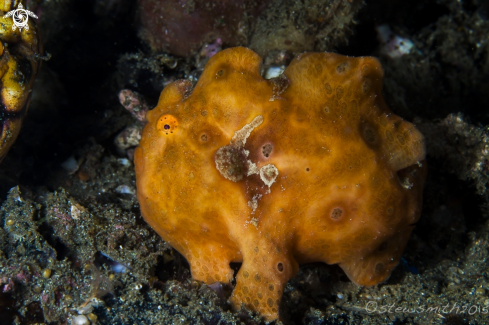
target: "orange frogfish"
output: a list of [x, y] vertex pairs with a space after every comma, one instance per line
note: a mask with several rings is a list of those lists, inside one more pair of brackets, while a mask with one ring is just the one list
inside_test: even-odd
[[265, 81], [260, 74], [261, 57], [249, 49], [238, 47], [221, 51], [210, 59], [195, 87], [188, 81], [175, 81], [162, 91], [157, 107], [146, 114], [148, 121], [135, 154], [138, 199], [143, 217], [159, 235], [188, 260], [193, 278], [209, 284], [216, 282], [230, 283], [234, 277], [230, 262], [242, 262], [230, 301], [236, 310], [244, 306], [260, 313], [269, 321], [278, 318], [281, 297], [287, 281], [297, 273], [299, 264], [319, 261], [340, 266], [352, 281], [359, 285], [369, 286], [385, 281], [396, 266], [421, 211], [422, 193], [426, 172], [424, 138], [414, 125], [393, 114], [386, 106], [381, 94], [383, 71], [378, 61], [370, 57], [348, 57], [332, 53], [306, 53], [296, 57], [280, 77]]
[[[29, 105], [34, 81], [40, 66], [42, 48], [39, 35], [33, 19], [27, 19], [27, 12], [23, 7], [20, 0], [0, 0], [0, 163], [2, 161], [20, 133], [22, 122]], [[15, 22], [19, 20], [25, 24], [19, 27]]]

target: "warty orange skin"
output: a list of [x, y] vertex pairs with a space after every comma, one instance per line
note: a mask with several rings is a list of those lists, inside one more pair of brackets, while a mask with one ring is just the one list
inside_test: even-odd
[[294, 59], [282, 76], [267, 81], [260, 76], [261, 57], [249, 49], [238, 47], [222, 51], [211, 58], [195, 88], [187, 81], [175, 81], [163, 90], [156, 108], [146, 114], [148, 121], [135, 154], [137, 193], [143, 217], [159, 235], [183, 255], [189, 262], [193, 278], [209, 284], [219, 281], [227, 284], [234, 278], [229, 262], [242, 262], [231, 299], [232, 304], [237, 310], [243, 305], [262, 314], [269, 321], [278, 318], [280, 301], [286, 282], [297, 273], [299, 264], [319, 261], [340, 266], [354, 283], [367, 286], [385, 281], [399, 262], [402, 252], [420, 214], [422, 203], [422, 191], [426, 173], [424, 138], [415, 126], [395, 115], [388, 109], [381, 96], [383, 71], [378, 61], [370, 57], [353, 58], [331, 53], [306, 53]]

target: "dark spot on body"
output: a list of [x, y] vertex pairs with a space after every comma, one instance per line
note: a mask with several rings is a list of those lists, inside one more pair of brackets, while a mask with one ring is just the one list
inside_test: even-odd
[[333, 91], [331, 85], [328, 83], [326, 83], [325, 86], [325, 90], [328, 95], [331, 95]]
[[283, 272], [284, 268], [282, 261], [281, 263], [280, 261], [277, 265], [277, 269], [279, 272]]
[[375, 274], [379, 275], [382, 274], [385, 268], [383, 263], [377, 263], [374, 270]]
[[370, 91], [372, 87], [372, 84], [371, 80], [367, 79], [366, 79], [362, 86], [362, 91], [364, 94]]
[[349, 67], [349, 63], [347, 62], [342, 62], [344, 63], [340, 63], [336, 68], [337, 73], [342, 73], [346, 71]]
[[266, 144], [262, 146], [262, 153], [264, 157], [268, 158], [270, 155], [273, 149], [273, 146], [270, 144]]
[[256, 275], [255, 273], [254, 280], [259, 283], [261, 282], [261, 275], [257, 273]]
[[331, 218], [335, 220], [337, 220], [342, 217], [343, 210], [339, 208], [335, 208], [335, 210], [334, 208], [331, 214]]
[[360, 124], [360, 133], [365, 141], [369, 146], [378, 147], [380, 141], [376, 125], [372, 125], [372, 124], [365, 121], [364, 122]]

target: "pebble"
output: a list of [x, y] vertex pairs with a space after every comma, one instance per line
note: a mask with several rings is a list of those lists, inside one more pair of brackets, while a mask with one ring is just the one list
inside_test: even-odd
[[96, 322], [98, 318], [97, 315], [96, 315], [92, 313], [91, 313], [87, 315], [89, 319], [93, 322]]
[[114, 191], [117, 193], [122, 194], [129, 194], [134, 195], [136, 193], [135, 189], [129, 186], [125, 185], [121, 185], [117, 187], [116, 187]]
[[283, 66], [272, 66], [266, 71], [265, 78], [265, 79], [269, 79], [277, 77], [282, 74], [282, 73], [285, 69], [285, 67]]
[[90, 323], [87, 317], [83, 315], [77, 315], [79, 316], [74, 316], [72, 319], [72, 324], [75, 325], [86, 325], [90, 324]]
[[45, 269], [42, 274], [44, 278], [48, 279], [49, 278], [50, 278], [52, 271], [49, 269]]
[[131, 161], [129, 159], [125, 158], [121, 158], [117, 159], [118, 163], [122, 165], [122, 166], [129, 167], [131, 166]]
[[71, 156], [61, 164], [61, 167], [66, 170], [69, 174], [73, 174], [74, 173], [79, 169], [79, 165], [78, 161], [73, 157], [75, 156]]

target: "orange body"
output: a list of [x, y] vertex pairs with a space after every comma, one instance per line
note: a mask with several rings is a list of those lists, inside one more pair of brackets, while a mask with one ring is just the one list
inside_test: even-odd
[[369, 57], [352, 58], [330, 53], [307, 53], [296, 58], [279, 78], [264, 81], [259, 72], [261, 57], [247, 48], [230, 48], [212, 57], [194, 89], [188, 81], [176, 81], [163, 90], [157, 107], [147, 114], [148, 121], [135, 156], [138, 196], [143, 217], [156, 231], [189, 261], [193, 278], [207, 283], [232, 281], [233, 275], [229, 262], [242, 262], [231, 301], [237, 310], [243, 304], [272, 320], [278, 317], [279, 304], [285, 283], [298, 272], [298, 264], [317, 261], [340, 265], [353, 282], [362, 285], [374, 285], [387, 279], [398, 262], [411, 232], [420, 215], [425, 170], [424, 138], [415, 127], [389, 111], [381, 96], [383, 72], [378, 60]]
[[1, 162], [19, 135], [23, 119], [28, 109], [35, 77], [40, 66], [41, 47], [39, 34], [32, 18], [28, 20], [27, 26], [21, 28], [13, 28], [14, 22], [12, 16], [5, 16], [7, 13], [17, 9], [22, 2], [19, 0], [0, 0], [0, 162]]

